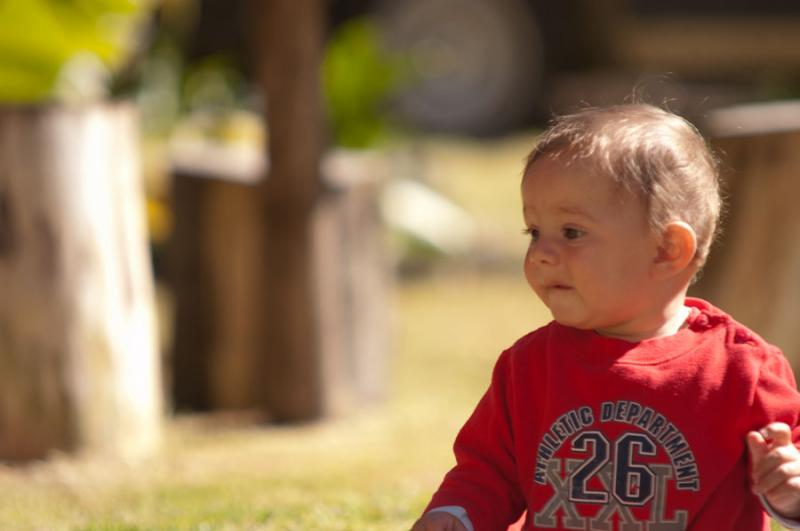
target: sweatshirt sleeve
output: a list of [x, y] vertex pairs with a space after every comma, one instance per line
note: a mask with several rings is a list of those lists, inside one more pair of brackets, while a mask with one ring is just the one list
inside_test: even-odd
[[471, 416], [459, 433], [454, 444], [456, 466], [448, 472], [427, 509], [445, 506], [459, 506], [464, 508], [475, 529], [479, 531], [504, 530], [518, 519], [524, 508], [524, 499], [519, 485], [514, 454], [514, 445], [510, 411], [513, 406], [510, 402], [509, 360], [510, 352], [506, 351], [502, 354], [493, 371], [492, 382]]
[[754, 399], [755, 417], [755, 423], [749, 429], [758, 430], [773, 422], [783, 422], [791, 427], [794, 444], [800, 446], [800, 394], [797, 389], [794, 375], [791, 367], [781, 351], [774, 347], [769, 347], [767, 356], [761, 366]]
[[[788, 424], [792, 431], [792, 438], [795, 445], [800, 447], [800, 394], [797, 390], [795, 378], [792, 369], [787, 360], [779, 349], [771, 347], [761, 368], [754, 398], [754, 404], [758, 419], [751, 429], [758, 430], [773, 422], [782, 422]], [[764, 497], [760, 496], [760, 500], [766, 512], [775, 520], [787, 529], [800, 529], [800, 521], [786, 518], [777, 513], [768, 503]]]

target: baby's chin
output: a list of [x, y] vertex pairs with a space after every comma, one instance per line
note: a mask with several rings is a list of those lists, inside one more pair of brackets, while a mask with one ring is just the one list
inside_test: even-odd
[[549, 310], [553, 319], [557, 322], [562, 325], [580, 329], [592, 329], [596, 321], [596, 316], [578, 295], [574, 289], [567, 290], [549, 290], [540, 298]]
[[561, 325], [583, 330], [593, 330], [596, 328], [592, 319], [566, 314], [563, 312], [557, 312], [550, 309], [554, 321]]

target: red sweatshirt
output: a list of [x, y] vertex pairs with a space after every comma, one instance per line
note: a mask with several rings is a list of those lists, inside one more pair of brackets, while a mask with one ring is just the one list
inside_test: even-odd
[[692, 309], [687, 325], [675, 335], [631, 343], [552, 323], [525, 336], [501, 355], [494, 369], [491, 385], [458, 436], [454, 446], [457, 464], [446, 476], [428, 507], [464, 506], [476, 531], [504, 530], [527, 510], [524, 529], [605, 529], [611, 531], [658, 531], [689, 529], [708, 531], [770, 529], [759, 500], [749, 490], [745, 434], [777, 420], [792, 425], [795, 442], [800, 438], [800, 399], [790, 367], [781, 352], [716, 308], [699, 299], [686, 300]]

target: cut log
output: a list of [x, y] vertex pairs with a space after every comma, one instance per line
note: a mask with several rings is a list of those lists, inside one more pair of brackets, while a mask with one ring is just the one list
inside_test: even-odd
[[200, 411], [224, 409], [250, 409], [259, 407], [257, 382], [263, 348], [263, 328], [264, 314], [262, 300], [264, 263], [263, 204], [254, 185], [176, 169], [174, 176], [173, 198], [175, 217], [175, 232], [172, 239], [172, 272], [170, 276], [175, 295], [176, 310], [172, 381], [175, 404], [178, 410]]
[[160, 436], [162, 397], [154, 311], [153, 283], [146, 236], [135, 109], [125, 105], [95, 105], [73, 108], [58, 107], [0, 108], [0, 459], [44, 458], [52, 450], [109, 452], [127, 457], [146, 455], [156, 449]]
[[721, 159], [721, 168], [728, 204], [721, 235], [711, 252], [707, 266], [692, 293], [706, 298], [730, 313], [737, 319], [783, 350], [796, 372], [800, 375], [800, 330], [797, 325], [800, 306], [800, 212], [798, 205], [800, 191], [800, 102], [743, 106], [718, 111], [710, 116], [709, 129], [714, 147]]
[[[256, 186], [258, 178], [229, 166], [234, 176], [216, 175], [213, 165], [205, 172], [197, 159], [176, 169], [174, 180], [175, 233], [172, 241], [174, 265], [171, 276], [176, 298], [176, 330], [174, 350], [173, 390], [177, 408], [183, 410], [256, 409], [273, 418], [273, 409], [263, 403], [266, 370], [281, 359], [265, 333], [270, 292], [266, 290], [264, 277], [269, 266], [264, 204]], [[351, 411], [359, 404], [380, 399], [385, 394], [389, 312], [388, 295], [389, 270], [384, 247], [384, 234], [377, 204], [384, 168], [379, 156], [340, 152], [327, 157], [325, 187], [309, 229], [314, 259], [307, 268], [313, 281], [311, 310], [318, 327], [320, 366], [315, 369], [322, 414], [343, 414]], [[282, 316], [273, 316], [273, 327], [283, 326]]]
[[320, 334], [321, 370], [325, 413], [339, 414], [353, 411], [357, 405], [376, 402], [385, 396], [388, 370], [390, 302], [389, 291], [390, 271], [384, 245], [385, 232], [379, 209], [379, 196], [386, 171], [381, 161], [367, 154], [342, 152], [330, 154], [324, 181], [327, 185], [313, 229], [315, 254], [313, 263]]

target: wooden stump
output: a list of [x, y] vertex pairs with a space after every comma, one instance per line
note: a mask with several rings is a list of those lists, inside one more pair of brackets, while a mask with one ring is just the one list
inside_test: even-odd
[[[174, 236], [172, 281], [176, 297], [176, 328], [173, 370], [173, 391], [177, 408], [184, 410], [258, 409], [271, 418], [275, 412], [263, 402], [268, 372], [283, 354], [275, 351], [267, 332], [269, 294], [264, 279], [270, 260], [264, 205], [254, 176], [233, 178], [202, 171], [197, 159], [191, 171], [178, 168], [174, 177], [175, 232]], [[383, 245], [383, 229], [378, 210], [381, 165], [374, 158], [340, 153], [330, 160], [327, 184], [309, 225], [314, 259], [308, 266], [312, 279], [313, 316], [316, 322], [320, 341], [312, 346], [319, 354], [320, 366], [315, 369], [322, 415], [351, 412], [357, 404], [381, 399], [385, 391], [388, 342], [388, 267]], [[283, 326], [280, 320], [271, 326]]]
[[324, 391], [324, 413], [341, 413], [353, 410], [356, 405], [380, 400], [385, 396], [388, 372], [390, 301], [389, 293], [390, 271], [384, 245], [385, 232], [378, 205], [384, 173], [383, 162], [367, 154], [340, 152], [329, 155], [324, 181], [327, 185], [313, 228], [314, 238], [314, 271], [316, 300], [319, 305], [321, 368]]
[[737, 319], [782, 349], [792, 364], [796, 373], [800, 375], [800, 329], [797, 324], [800, 313], [800, 102], [791, 104], [739, 107], [721, 111], [711, 116], [710, 130], [714, 147], [720, 156], [728, 204], [721, 236], [711, 253], [706, 269], [692, 292], [708, 299], [730, 313]]
[[141, 186], [135, 109], [124, 105], [99, 105], [74, 108], [56, 107], [0, 108], [0, 459], [28, 459], [44, 457], [53, 450], [110, 452], [133, 458], [153, 451], [159, 442], [162, 407], [160, 372], [154, 315], [153, 286], [144, 219], [144, 200]]
[[263, 205], [254, 185], [180, 170], [174, 176], [175, 232], [172, 239], [172, 269], [170, 280], [174, 289], [176, 308], [172, 377], [173, 395], [176, 407], [181, 410], [243, 409], [256, 407], [259, 400], [256, 385], [263, 347], [263, 309], [259, 300], [263, 292], [261, 287], [264, 267]]

